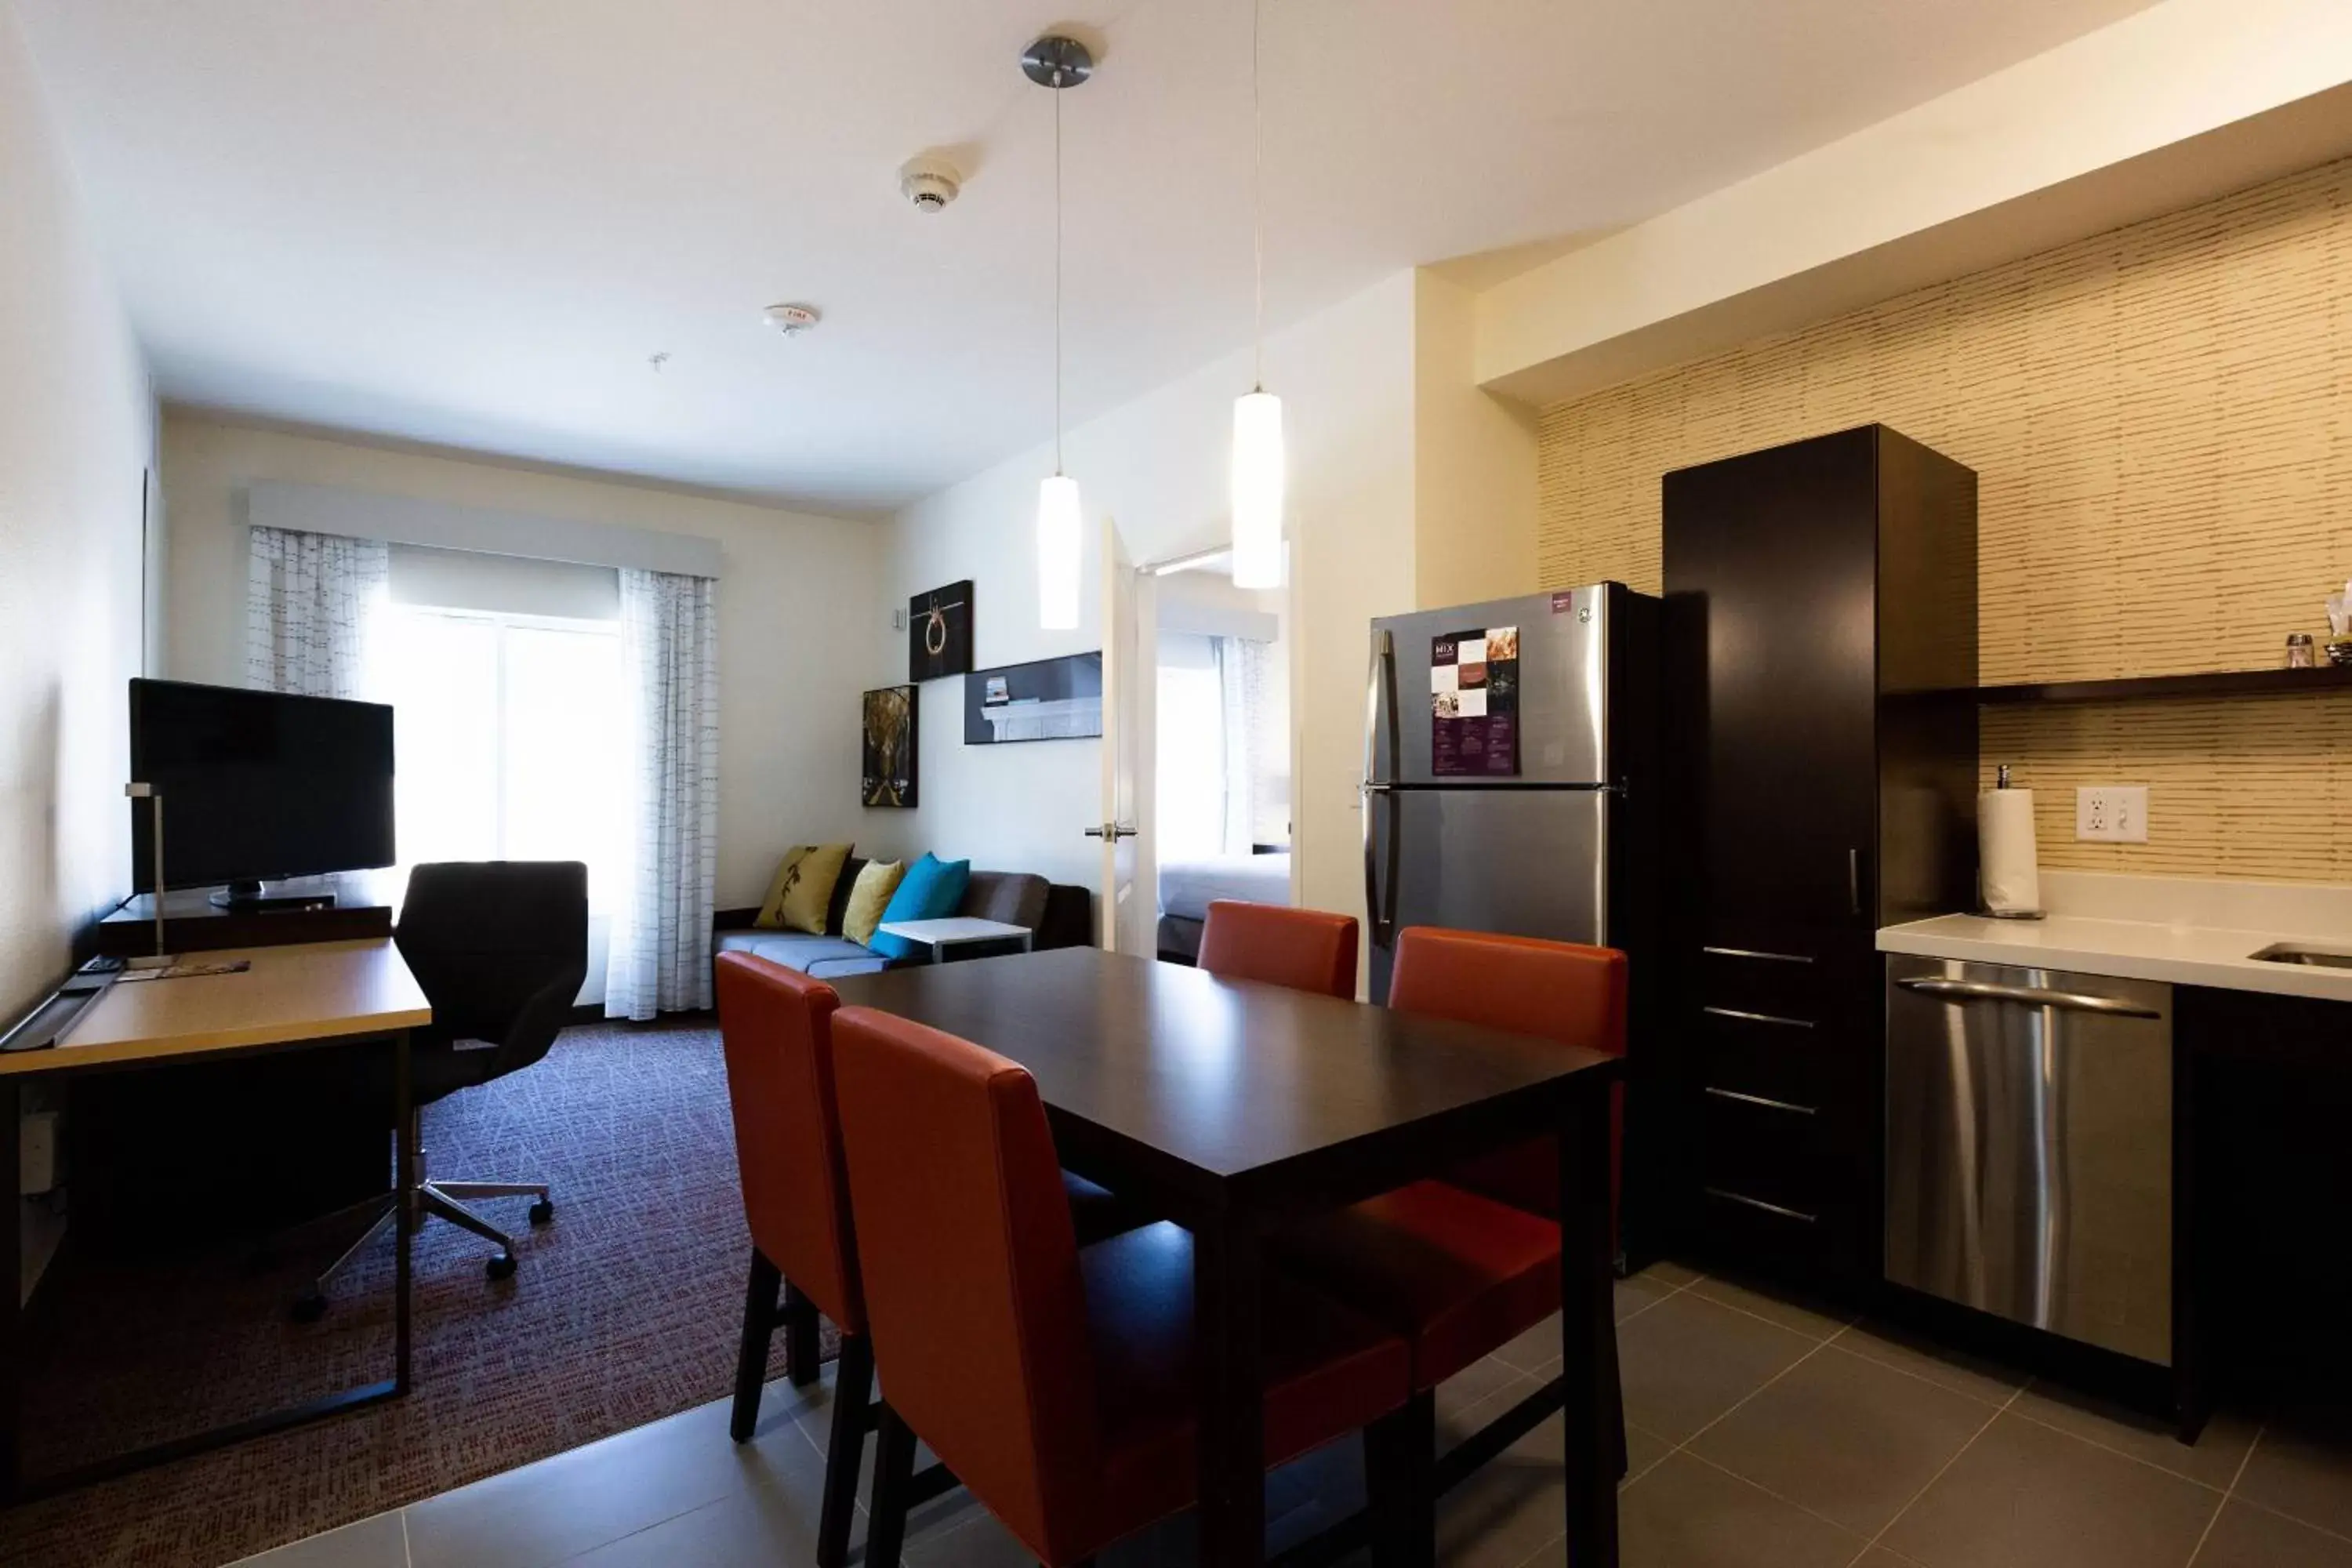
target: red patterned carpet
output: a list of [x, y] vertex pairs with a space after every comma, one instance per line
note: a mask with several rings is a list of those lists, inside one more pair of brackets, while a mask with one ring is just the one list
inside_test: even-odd
[[[569, 1029], [539, 1066], [427, 1108], [424, 1131], [433, 1173], [455, 1179], [547, 1179], [554, 1187], [555, 1222], [530, 1233], [520, 1199], [484, 1205], [496, 1222], [518, 1233], [518, 1276], [492, 1286], [480, 1270], [488, 1246], [446, 1224], [430, 1225], [417, 1245], [415, 1389], [407, 1400], [0, 1514], [0, 1562], [15, 1564], [217, 1564], [433, 1494], [726, 1394], [730, 1389], [748, 1243], [738, 1197], [721, 1055], [715, 1027], [598, 1026]], [[37, 1471], [389, 1373], [391, 1248], [388, 1241], [342, 1285], [324, 1322], [298, 1328], [278, 1309], [306, 1259], [294, 1258], [268, 1275], [235, 1261], [153, 1281], [83, 1270], [46, 1281], [34, 1319], [25, 1431]], [[771, 1375], [785, 1371], [779, 1334]]]

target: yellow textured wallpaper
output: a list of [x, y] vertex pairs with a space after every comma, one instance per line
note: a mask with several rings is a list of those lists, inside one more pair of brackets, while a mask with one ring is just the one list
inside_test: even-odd
[[[1538, 565], [1545, 587], [1613, 576], [1654, 592], [1660, 581], [1660, 475], [1670, 469], [1876, 419], [1967, 463], [1979, 474], [1981, 678], [1988, 683], [2259, 668], [2281, 662], [2288, 631], [2326, 636], [2321, 600], [2352, 574], [2352, 161], [2347, 159], [1551, 407], [1540, 422]], [[2018, 782], [2036, 786], [2044, 864], [2109, 870], [2352, 881], [2352, 694], [2273, 700], [1986, 710], [1982, 760], [2015, 763]], [[2151, 842], [2142, 847], [2075, 843], [2072, 790], [2087, 782], [2149, 784]]]

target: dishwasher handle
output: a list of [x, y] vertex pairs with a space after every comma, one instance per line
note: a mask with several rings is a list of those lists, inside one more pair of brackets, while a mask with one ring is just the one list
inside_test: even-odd
[[2159, 1019], [2162, 1013], [2137, 1004], [2109, 997], [2023, 986], [1937, 977], [1900, 978], [1894, 983], [1901, 988], [1953, 1001], [1979, 1000], [2012, 1002], [2036, 1006], [2144, 1019]]

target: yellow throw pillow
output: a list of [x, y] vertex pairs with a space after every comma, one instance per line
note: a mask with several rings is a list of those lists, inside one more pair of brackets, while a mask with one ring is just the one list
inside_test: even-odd
[[863, 945], [870, 942], [889, 901], [906, 874], [904, 862], [870, 861], [861, 868], [851, 890], [843, 920], [843, 934], [849, 940]]
[[755, 924], [761, 930], [788, 929], [823, 936], [833, 891], [852, 848], [849, 845], [799, 845], [788, 850], [778, 867]]

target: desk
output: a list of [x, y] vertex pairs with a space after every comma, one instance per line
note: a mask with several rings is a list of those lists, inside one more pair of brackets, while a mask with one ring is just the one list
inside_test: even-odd
[[1223, 1566], [1263, 1562], [1265, 1518], [1259, 1307], [1265, 1236], [1285, 1215], [1343, 1205], [1444, 1171], [1464, 1156], [1557, 1130], [1562, 1136], [1563, 1395], [1566, 1412], [1569, 1559], [1582, 1568], [1613, 1566], [1616, 1559], [1615, 1357], [1610, 1281], [1609, 1120], [1617, 1060], [1599, 1053], [1083, 947], [845, 977], [834, 983], [845, 1004], [887, 1011], [971, 1040], [1024, 1066], [1037, 1081], [1062, 1164], [1183, 1225], [1194, 1234], [1199, 1364], [1201, 1561]]
[[[431, 1023], [430, 1006], [391, 941], [378, 940], [229, 951], [216, 956], [250, 962], [246, 972], [115, 984], [78, 1020], [63, 1042], [48, 1049], [0, 1055], [0, 1172], [17, 1169], [18, 1088], [35, 1077], [137, 1069], [143, 1066], [389, 1038], [395, 1047], [394, 1124], [400, 1131], [403, 1169], [415, 1158], [409, 1142], [409, 1031]], [[22, 1311], [17, 1308], [20, 1204], [0, 1202], [0, 1259], [5, 1259], [7, 1310], [0, 1313], [0, 1506], [66, 1489], [404, 1394], [411, 1380], [411, 1251], [408, 1227], [398, 1228], [395, 1287], [395, 1363], [392, 1378], [27, 1483], [20, 1433]]]

